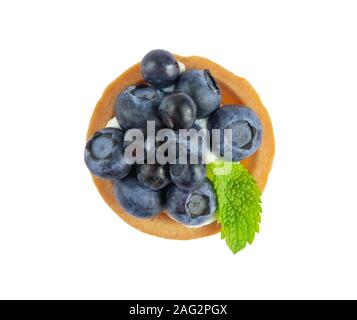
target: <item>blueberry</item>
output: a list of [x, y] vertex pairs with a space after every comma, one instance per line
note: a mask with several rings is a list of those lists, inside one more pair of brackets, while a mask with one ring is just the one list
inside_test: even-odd
[[[124, 149], [125, 149], [134, 142], [138, 139], [140, 142], [141, 140], [145, 141], [146, 134], [146, 130], [142, 128], [134, 129], [135, 128], [131, 129], [130, 129], [125, 132], [123, 144]], [[141, 135], [140, 136], [139, 130], [141, 133]], [[139, 131], [137, 131], [138, 129]]]
[[[193, 127], [189, 130], [196, 130], [197, 134], [197, 140], [195, 139], [191, 136], [186, 140], [185, 139], [182, 141], [178, 140], [181, 147], [186, 148], [188, 156], [194, 155], [194, 157], [199, 161], [194, 163], [197, 164], [202, 163], [204, 159], [207, 152], [209, 152], [210, 132], [206, 129], [202, 128], [202, 127], [195, 123]], [[193, 163], [192, 162], [188, 160], [189, 163]], [[190, 159], [192, 158], [187, 158]]]
[[162, 88], [167, 87], [173, 84], [176, 80], [180, 74], [180, 70], [179, 65], [176, 59], [170, 52], [164, 50], [156, 49], [158, 50], [153, 50], [146, 54], [142, 60], [141, 65], [141, 72], [144, 79], [149, 83], [158, 88]]
[[151, 218], [157, 215], [164, 209], [165, 205], [165, 190], [151, 190], [150, 188], [144, 187], [139, 183], [135, 175], [130, 175], [122, 180], [115, 180], [114, 185], [114, 190], [116, 198], [124, 210], [128, 213], [138, 218]]
[[179, 129], [188, 129], [192, 127], [196, 119], [196, 114], [197, 110], [196, 106], [194, 102], [187, 94], [179, 92], [168, 95], [163, 99], [159, 107], [159, 113], [163, 121], [167, 126], [168, 128], [176, 130]]
[[128, 175], [131, 169], [131, 165], [126, 162], [124, 158], [123, 140], [124, 136], [124, 132], [118, 129], [112, 128], [105, 128], [95, 133], [91, 139], [86, 144], [84, 157], [86, 165], [91, 172], [93, 174], [104, 179], [120, 179]]
[[170, 167], [170, 173], [171, 179], [174, 184], [181, 189], [186, 190], [193, 190], [198, 188], [202, 184], [205, 179], [206, 175], [206, 170], [204, 164], [171, 164]]
[[163, 188], [167, 186], [171, 182], [170, 180], [168, 166], [161, 165], [155, 164], [143, 164], [137, 166], [137, 178], [140, 184], [153, 190], [158, 190]]
[[[198, 164], [203, 163], [205, 152], [209, 151], [209, 144], [203, 145], [209, 141], [207, 135], [209, 135], [209, 131], [207, 130], [201, 132], [201, 127], [195, 124], [194, 123], [193, 127], [187, 130], [187, 136], [183, 135], [181, 138], [179, 131], [174, 131], [174, 136], [167, 138], [170, 142], [170, 147], [175, 148], [176, 161], [175, 163], [175, 159], [170, 158], [170, 164], [179, 163], [179, 159], [181, 159], [181, 164], [183, 159], [185, 159], [187, 163]], [[196, 132], [197, 136], [195, 138]]]
[[262, 139], [262, 128], [261, 123], [255, 112], [246, 107], [233, 105], [226, 105], [214, 112], [210, 117], [208, 123], [208, 128], [212, 133], [212, 129], [220, 129], [220, 138], [219, 145], [213, 146], [213, 152], [220, 156], [224, 156], [224, 146], [228, 147], [225, 137], [223, 129], [232, 129], [232, 144], [231, 148], [232, 152], [232, 161], [239, 161], [244, 159], [253, 154], [260, 146]]
[[193, 191], [187, 191], [180, 189], [174, 185], [170, 186], [167, 192], [167, 197], [168, 215], [177, 222], [190, 226], [198, 226], [206, 224], [212, 221], [216, 210], [216, 198], [210, 182], [206, 179], [199, 188]]
[[201, 119], [202, 118], [206, 117], [214, 111], [220, 106], [221, 98], [221, 92], [215, 80], [208, 70], [189, 70], [182, 73], [176, 85], [176, 90], [183, 92], [187, 94], [193, 99], [196, 104], [197, 108], [197, 118]]
[[118, 95], [115, 104], [116, 117], [121, 127], [125, 130], [132, 128], [146, 128], [147, 121], [155, 121], [155, 126], [161, 126], [162, 124], [161, 120], [158, 115], [158, 108], [164, 96], [162, 92], [148, 85], [141, 85], [137, 86], [131, 86]]

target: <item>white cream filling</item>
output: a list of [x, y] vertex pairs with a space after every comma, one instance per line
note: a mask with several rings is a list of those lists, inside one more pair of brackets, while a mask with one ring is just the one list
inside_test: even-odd
[[196, 120], [195, 123], [197, 125], [203, 129], [207, 129], [208, 125], [208, 116], [207, 118], [199, 119]]
[[188, 228], [196, 229], [210, 224], [217, 220], [216, 215], [215, 213], [210, 219], [205, 222], [201, 224], [196, 226], [192, 226], [186, 225], [179, 221], [175, 219], [170, 215], [167, 213], [166, 213], [169, 218], [178, 223], [183, 225]]
[[174, 92], [175, 86], [176, 85], [172, 85], [168, 87], [166, 87], [160, 90], [166, 93], [170, 93]]
[[113, 117], [113, 118], [109, 120], [106, 126], [108, 129], [108, 127], [122, 129], [116, 117]]
[[180, 72], [180, 74], [186, 71], [186, 67], [185, 66], [182, 62], [178, 61], [179, 68]]

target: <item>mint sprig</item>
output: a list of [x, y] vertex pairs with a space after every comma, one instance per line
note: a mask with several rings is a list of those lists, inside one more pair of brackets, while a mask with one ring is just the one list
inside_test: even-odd
[[212, 182], [216, 193], [218, 205], [217, 212], [217, 219], [221, 226], [221, 237], [226, 240], [228, 246], [234, 254], [245, 248], [247, 243], [252, 244], [256, 233], [259, 232], [259, 224], [261, 220], [261, 194], [255, 181], [246, 168], [239, 163], [215, 162], [207, 165], [207, 176]]

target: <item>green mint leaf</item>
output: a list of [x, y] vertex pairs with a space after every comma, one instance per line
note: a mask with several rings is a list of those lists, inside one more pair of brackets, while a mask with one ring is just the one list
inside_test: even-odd
[[207, 165], [207, 176], [212, 182], [216, 193], [218, 205], [217, 212], [217, 219], [221, 226], [221, 238], [225, 240], [228, 246], [234, 254], [246, 247], [247, 243], [251, 244], [254, 241], [255, 233], [259, 232], [259, 224], [261, 220], [261, 194], [255, 181], [246, 168], [239, 163], [215, 162]]

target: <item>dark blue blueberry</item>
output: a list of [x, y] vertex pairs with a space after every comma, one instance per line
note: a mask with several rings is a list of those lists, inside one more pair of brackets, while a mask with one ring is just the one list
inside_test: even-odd
[[116, 117], [121, 127], [125, 130], [132, 128], [146, 128], [147, 121], [155, 121], [155, 126], [161, 126], [162, 122], [158, 114], [158, 108], [164, 96], [162, 92], [153, 88], [153, 87], [146, 85], [140, 85], [138, 86], [131, 86], [118, 95], [115, 104]]
[[112, 128], [106, 128], [95, 133], [91, 139], [86, 144], [84, 157], [86, 165], [91, 172], [93, 174], [104, 179], [120, 179], [128, 175], [131, 169], [131, 165], [126, 162], [124, 158], [124, 151], [123, 146], [124, 132], [118, 129]]
[[202, 128], [195, 124], [194, 123], [193, 127], [187, 130], [187, 135], [185, 134], [180, 135], [179, 131], [174, 131], [175, 135], [169, 138], [171, 148], [175, 148], [176, 152], [175, 154], [176, 158], [176, 163], [175, 160], [170, 158], [170, 164], [179, 163], [179, 159], [181, 160], [180, 163], [184, 163], [181, 161], [186, 161], [186, 163], [197, 164], [203, 163], [205, 152], [209, 151], [209, 145], [207, 142], [211, 141], [208, 138], [209, 132], [208, 130], [200, 131]]
[[[184, 138], [182, 142], [178, 137], [179, 145], [181, 150], [186, 149], [188, 155], [189, 155], [188, 159], [188, 163], [199, 164], [203, 162], [206, 152], [209, 152], [210, 132], [206, 129], [204, 129], [195, 123], [194, 126], [188, 131], [189, 137], [186, 141]], [[195, 140], [194, 135], [190, 135], [190, 130], [194, 130], [198, 134]], [[195, 161], [197, 160], [199, 162], [192, 162], [191, 156], [194, 156]]]
[[[134, 142], [138, 140], [139, 141], [143, 140], [144, 142], [145, 140], [146, 134], [146, 130], [142, 128], [137, 129], [130, 129], [125, 132], [123, 145], [125, 149]], [[141, 133], [140, 135], [139, 130]]]
[[158, 190], [163, 188], [167, 186], [170, 182], [170, 176], [168, 166], [161, 165], [155, 164], [143, 164], [137, 166], [137, 178], [140, 184], [153, 190]]
[[194, 190], [198, 188], [202, 184], [205, 179], [206, 175], [206, 170], [204, 164], [171, 164], [170, 167], [170, 173], [171, 179], [174, 184], [181, 189], [186, 190]]
[[199, 188], [193, 191], [187, 191], [180, 189], [174, 185], [170, 186], [167, 192], [167, 197], [168, 215], [173, 219], [178, 222], [188, 226], [198, 226], [206, 224], [212, 220], [216, 210], [216, 198], [210, 182], [206, 179]]
[[154, 191], [147, 187], [143, 187], [138, 181], [135, 175], [130, 175], [122, 180], [115, 180], [114, 185], [114, 190], [116, 198], [121, 206], [126, 212], [138, 218], [151, 218], [159, 214], [165, 207], [165, 190], [160, 190]]
[[159, 113], [161, 118], [168, 128], [176, 130], [181, 129], [188, 129], [192, 127], [196, 119], [196, 115], [197, 109], [195, 104], [193, 100], [187, 94], [179, 92], [180, 93], [173, 93], [166, 96], [162, 101], [159, 107]]
[[197, 108], [197, 118], [200, 119], [206, 117], [214, 111], [220, 106], [221, 98], [221, 92], [215, 80], [208, 70], [189, 70], [182, 73], [176, 85], [176, 90], [183, 92], [187, 94], [193, 99], [196, 104]]
[[141, 72], [144, 79], [149, 83], [158, 88], [164, 88], [169, 86], [173, 84], [179, 76], [180, 72], [179, 66], [177, 61], [175, 57], [169, 52], [161, 49], [156, 49], [158, 50], [153, 50], [146, 54], [141, 63]]
[[262, 140], [262, 128], [261, 123], [255, 112], [246, 107], [233, 105], [226, 105], [214, 112], [209, 118], [208, 125], [209, 130], [213, 133], [212, 129], [220, 129], [220, 136], [219, 145], [213, 145], [213, 138], [212, 143], [213, 152], [220, 156], [224, 156], [224, 146], [226, 146], [227, 150], [230, 148], [225, 138], [224, 129], [232, 129], [232, 144], [231, 148], [232, 152], [232, 161], [239, 161], [244, 159], [256, 152], [260, 145]]

